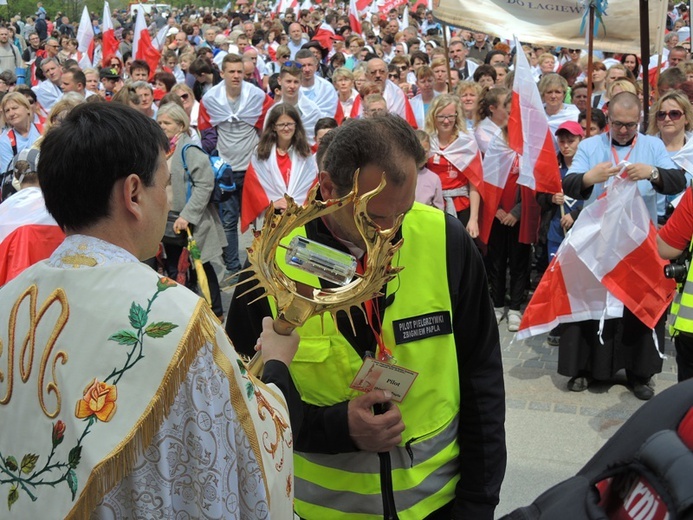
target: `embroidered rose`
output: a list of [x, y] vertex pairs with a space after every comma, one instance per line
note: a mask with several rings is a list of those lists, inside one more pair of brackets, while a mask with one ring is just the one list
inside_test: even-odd
[[117, 390], [114, 385], [110, 385], [104, 382], [99, 382], [96, 378], [85, 388], [83, 398], [77, 402], [75, 416], [80, 419], [94, 416], [101, 421], [108, 422], [112, 417], [116, 409]]
[[53, 425], [52, 438], [53, 447], [58, 446], [63, 440], [66, 427], [65, 423], [61, 420], [59, 420]]
[[163, 291], [171, 287], [176, 287], [177, 283], [171, 279], [167, 277], [160, 277], [157, 283], [157, 288], [159, 291]]

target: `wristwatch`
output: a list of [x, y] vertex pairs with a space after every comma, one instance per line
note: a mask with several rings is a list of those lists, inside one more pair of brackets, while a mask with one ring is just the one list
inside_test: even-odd
[[657, 181], [659, 178], [659, 172], [657, 168], [655, 167], [653, 167], [651, 171], [651, 172], [649, 180], [652, 181]]

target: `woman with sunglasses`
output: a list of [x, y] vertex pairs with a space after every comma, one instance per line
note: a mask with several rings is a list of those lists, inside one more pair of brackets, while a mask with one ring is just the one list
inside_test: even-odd
[[427, 116], [425, 129], [431, 137], [429, 158], [427, 168], [437, 174], [441, 179], [446, 212], [457, 216], [474, 239], [479, 234], [478, 219], [481, 198], [478, 190], [482, 187], [483, 179], [481, 156], [475, 139], [467, 131], [461, 103], [458, 97], [450, 94], [443, 94], [434, 98]]
[[[647, 131], [647, 134], [659, 137], [663, 142], [670, 156], [676, 155], [693, 136], [693, 108], [686, 95], [677, 90], [666, 93], [657, 100], [651, 109]], [[658, 222], [661, 226], [667, 219], [667, 205], [679, 195], [667, 195], [657, 194], [657, 206]], [[690, 173], [686, 172], [687, 185], [693, 178]]]
[[185, 84], [179, 83], [171, 87], [171, 93], [176, 94], [181, 100], [185, 111], [189, 118], [190, 136], [199, 140], [199, 133], [197, 129], [200, 104], [195, 98], [192, 89]]
[[277, 212], [287, 209], [284, 194], [291, 196], [297, 204], [302, 205], [305, 201], [309, 190], [315, 183], [318, 174], [317, 163], [309, 145], [299, 112], [295, 107], [287, 103], [281, 103], [273, 108], [268, 114], [264, 129], [245, 175], [241, 207], [241, 229], [244, 233], [253, 221], [259, 218], [271, 204]]
[[[207, 155], [191, 141], [188, 135], [189, 119], [184, 110], [175, 103], [168, 103], [161, 107], [156, 114], [157, 122], [169, 140], [170, 148], [166, 156], [172, 180], [166, 190], [169, 201], [169, 222], [174, 222], [170, 227], [181, 239], [174, 239], [167, 234], [163, 240], [166, 257], [164, 266], [169, 277], [175, 281], [183, 267], [180, 258], [187, 243], [187, 228], [191, 229], [199, 248], [204, 270], [207, 276], [211, 298], [211, 307], [217, 317], [223, 322], [223, 309], [219, 284], [212, 262], [222, 257], [222, 248], [227, 245], [217, 206], [209, 202], [214, 186], [214, 175]], [[187, 283], [187, 287], [194, 288], [196, 284], [194, 269], [186, 268], [186, 273], [190, 273]]]

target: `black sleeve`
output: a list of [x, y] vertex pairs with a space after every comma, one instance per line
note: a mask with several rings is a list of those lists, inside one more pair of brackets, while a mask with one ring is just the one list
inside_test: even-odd
[[505, 474], [506, 452], [504, 423], [505, 419], [505, 396], [499, 336], [482, 259], [471, 238], [457, 219], [448, 215], [446, 219], [447, 233], [447, 259], [449, 279], [453, 308], [453, 327], [457, 348], [458, 368], [461, 398], [459, 432], [461, 478], [457, 485], [452, 517], [458, 519], [492, 520], [495, 507], [498, 503], [501, 484]]
[[679, 169], [670, 169], [658, 168], [659, 173], [662, 181], [662, 186], [660, 189], [654, 182], [652, 185], [657, 192], [667, 195], [671, 195], [678, 194], [686, 188], [686, 178], [683, 170]]
[[583, 182], [584, 173], [574, 174], [566, 175], [562, 183], [564, 194], [576, 200], [587, 200], [590, 196], [593, 189], [593, 185], [588, 188], [583, 188], [582, 182]]
[[536, 194], [536, 199], [543, 212], [548, 211], [557, 207], [552, 201], [553, 195], [548, 193], [540, 193], [540, 192]]
[[251, 273], [244, 272], [240, 274], [239, 283], [235, 288], [228, 314], [226, 325], [226, 331], [236, 350], [240, 354], [252, 358], [255, 353], [254, 346], [262, 331], [262, 319], [266, 316], [271, 316], [271, 311], [267, 299], [263, 298], [253, 303], [251, 303], [263, 293], [258, 289], [253, 289], [257, 282], [242, 283], [250, 278]]
[[303, 407], [300, 395], [292, 379], [288, 368], [283, 362], [276, 360], [269, 360], [264, 366], [262, 381], [266, 383], [273, 383], [280, 389], [286, 400], [290, 416], [293, 438], [296, 439], [300, 433], [303, 421]]

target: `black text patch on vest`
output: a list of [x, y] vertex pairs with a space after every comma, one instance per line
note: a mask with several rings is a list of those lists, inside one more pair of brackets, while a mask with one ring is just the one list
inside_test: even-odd
[[440, 311], [423, 315], [397, 320], [393, 322], [395, 341], [397, 345], [441, 335], [451, 334], [452, 330], [451, 317], [449, 311]]

